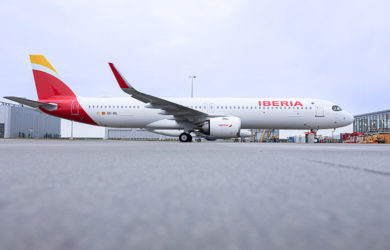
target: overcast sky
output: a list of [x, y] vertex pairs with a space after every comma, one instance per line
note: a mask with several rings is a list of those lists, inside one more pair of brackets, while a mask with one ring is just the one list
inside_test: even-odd
[[[186, 1], [182, 0], [122, 1], [84, 1], [80, 0], [54, 1], [15, 1], [1, 0], [0, 5], [0, 25], [1, 29], [0, 50], [2, 59], [0, 75], [0, 96], [12, 95], [37, 99], [28, 54], [44, 54], [77, 96], [125, 96], [118, 86], [107, 64], [110, 60], [114, 62], [125, 76], [140, 90], [160, 97], [181, 97], [190, 95], [190, 81], [187, 75], [196, 74], [195, 96], [202, 97], [307, 97], [324, 99], [336, 102], [346, 110], [354, 114], [380, 110], [389, 108], [390, 79], [390, 0], [350, 1], [334, 0], [318, 1], [284, 1], [274, 0], [264, 1], [206, 0]], [[81, 136], [102, 136], [104, 129], [77, 126], [75, 134]], [[69, 132], [68, 123], [63, 123], [63, 136]]]

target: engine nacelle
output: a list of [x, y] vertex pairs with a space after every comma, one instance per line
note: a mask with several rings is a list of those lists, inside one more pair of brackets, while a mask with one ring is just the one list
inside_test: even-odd
[[207, 135], [212, 138], [230, 138], [239, 137], [240, 135], [241, 123], [241, 119], [237, 117], [215, 117], [217, 118], [212, 118], [204, 123], [201, 127], [200, 132]]

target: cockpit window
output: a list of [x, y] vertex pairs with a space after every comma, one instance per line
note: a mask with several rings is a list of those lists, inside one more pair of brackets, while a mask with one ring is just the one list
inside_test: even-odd
[[341, 107], [337, 105], [333, 105], [332, 108], [333, 111], [342, 111]]

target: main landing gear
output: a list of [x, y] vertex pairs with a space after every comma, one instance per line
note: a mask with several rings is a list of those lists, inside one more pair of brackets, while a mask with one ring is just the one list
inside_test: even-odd
[[179, 140], [182, 142], [192, 142], [192, 136], [188, 133], [183, 133], [179, 135]]

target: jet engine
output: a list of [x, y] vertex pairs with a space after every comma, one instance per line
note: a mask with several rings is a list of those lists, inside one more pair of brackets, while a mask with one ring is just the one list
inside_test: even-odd
[[241, 123], [241, 119], [237, 117], [215, 117], [217, 118], [212, 118], [201, 125], [199, 132], [209, 136], [211, 138], [230, 138], [239, 137], [240, 135]]

